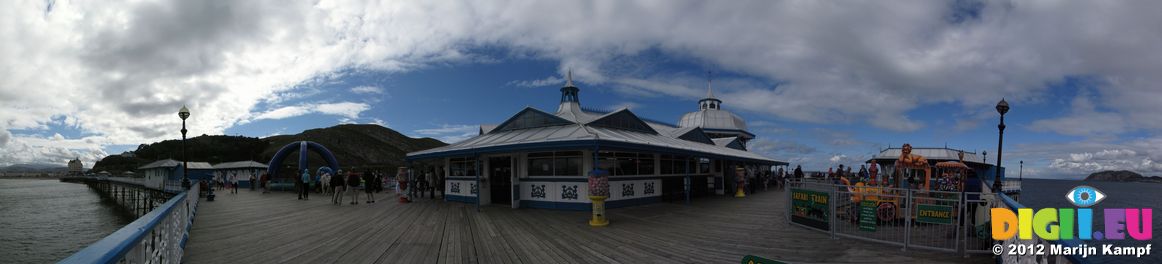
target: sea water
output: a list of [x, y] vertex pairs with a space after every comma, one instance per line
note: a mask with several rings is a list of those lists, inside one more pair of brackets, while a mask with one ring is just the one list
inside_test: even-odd
[[64, 183], [54, 179], [0, 179], [0, 263], [52, 263], [63, 259], [119, 229], [135, 219], [119, 210], [113, 202], [103, 198], [83, 184], [75, 183]]

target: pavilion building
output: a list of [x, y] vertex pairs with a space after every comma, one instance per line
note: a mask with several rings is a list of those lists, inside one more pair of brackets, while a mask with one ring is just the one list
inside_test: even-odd
[[137, 168], [136, 177], [144, 178], [147, 186], [163, 186], [164, 182], [169, 181], [180, 181], [185, 174], [191, 181], [204, 180], [211, 180], [213, 175], [214, 169], [208, 162], [190, 162], [186, 163], [190, 172], [186, 173], [182, 162], [177, 160], [169, 159], [156, 161]]
[[722, 101], [713, 97], [708, 88], [708, 97], [699, 101], [699, 110], [684, 115], [677, 126], [641, 118], [626, 108], [607, 112], [582, 108], [579, 98], [579, 88], [573, 85], [570, 75], [561, 92], [560, 103], [554, 113], [527, 107], [498, 125], [482, 125], [477, 136], [451, 145], [407, 154], [406, 159], [415, 174], [422, 176], [427, 174], [442, 175], [445, 180], [443, 188], [446, 200], [471, 203], [509, 205], [513, 208], [525, 207], [588, 210], [591, 206], [588, 197], [587, 175], [596, 168], [609, 172], [610, 195], [606, 205], [612, 208], [671, 200], [683, 200], [709, 195], [732, 194], [736, 185], [734, 175], [735, 167], [744, 167], [753, 173], [771, 170], [771, 166], [788, 164], [746, 150], [746, 142], [755, 136], [746, 130], [745, 120], [720, 108]]

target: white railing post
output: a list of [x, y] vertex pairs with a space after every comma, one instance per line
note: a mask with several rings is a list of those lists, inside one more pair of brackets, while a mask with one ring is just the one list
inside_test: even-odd
[[835, 229], [837, 228], [836, 221], [837, 217], [836, 216], [837, 206], [836, 197], [837, 195], [836, 186], [830, 184], [829, 189], [828, 205], [829, 207], [828, 217], [829, 219], [829, 232], [832, 239], [836, 239], [836, 233]]
[[905, 212], [905, 233], [903, 246], [902, 251], [906, 251], [908, 248], [910, 243], [912, 224], [912, 209], [916, 206], [915, 202], [913, 198], [913, 194], [912, 190], [905, 190], [906, 196], [905, 201], [907, 205]]

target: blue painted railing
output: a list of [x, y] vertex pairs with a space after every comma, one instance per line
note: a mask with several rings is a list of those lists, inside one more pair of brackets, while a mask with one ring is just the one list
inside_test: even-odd
[[179, 193], [162, 205], [115, 232], [65, 259], [59, 263], [117, 263], [121, 262], [136, 263], [180, 263], [198, 203], [199, 184], [194, 184], [189, 191], [184, 191]]

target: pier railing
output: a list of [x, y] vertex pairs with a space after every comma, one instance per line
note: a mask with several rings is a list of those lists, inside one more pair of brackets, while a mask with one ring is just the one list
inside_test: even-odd
[[184, 253], [184, 249], [198, 204], [199, 185], [194, 183], [189, 191], [182, 191], [165, 203], [117, 231], [61, 261], [60, 263], [180, 263]]
[[870, 241], [900, 246], [901, 250], [922, 249], [964, 254], [988, 254], [992, 245], [991, 235], [986, 232], [988, 217], [977, 217], [979, 210], [987, 216], [990, 193], [929, 191], [882, 187], [850, 187], [846, 185], [826, 183], [818, 180], [792, 180], [787, 183], [791, 190], [788, 194], [788, 222], [793, 224], [827, 233], [833, 237], [839, 237]]

